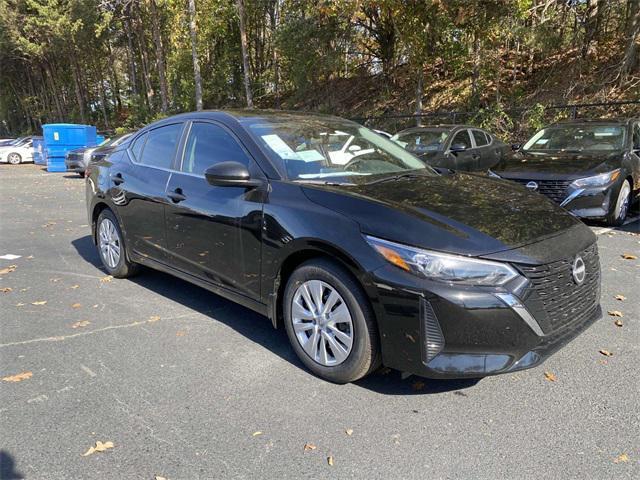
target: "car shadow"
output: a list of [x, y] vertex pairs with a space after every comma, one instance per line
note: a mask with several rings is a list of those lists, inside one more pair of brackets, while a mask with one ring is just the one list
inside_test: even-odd
[[[274, 329], [266, 317], [193, 284], [164, 273], [144, 267], [141, 273], [129, 280], [155, 293], [219, 322], [223, 323], [248, 339], [258, 344], [311, 375], [291, 348], [284, 328]], [[401, 372], [386, 368], [382, 368], [367, 377], [352, 384], [385, 395], [435, 394], [453, 391], [458, 395], [467, 396], [461, 391], [478, 383], [478, 379], [462, 380], [433, 380], [414, 376], [403, 378]], [[96, 247], [88, 235], [72, 241], [72, 245], [84, 260], [104, 272]]]
[[12, 456], [4, 450], [0, 450], [0, 480], [16, 480], [26, 478], [21, 473], [15, 470], [15, 462]]

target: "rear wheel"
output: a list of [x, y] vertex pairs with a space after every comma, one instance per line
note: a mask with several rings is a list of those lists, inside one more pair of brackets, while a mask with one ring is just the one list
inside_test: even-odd
[[17, 153], [13, 152], [7, 156], [7, 158], [8, 162], [13, 165], [21, 164], [22, 160], [21, 155]]
[[96, 236], [99, 253], [102, 263], [109, 274], [117, 278], [127, 278], [137, 273], [139, 269], [139, 265], [130, 261], [127, 257], [126, 249], [118, 222], [115, 216], [111, 210], [105, 209], [99, 215], [96, 225]]
[[613, 226], [619, 226], [623, 224], [627, 216], [631, 202], [632, 193], [629, 181], [625, 179], [620, 187], [616, 200], [611, 202], [608, 215], [606, 219], [606, 224]]
[[285, 327], [290, 341], [295, 352], [308, 369], [320, 377], [336, 383], [348, 383], [361, 378], [379, 366], [379, 341], [376, 323], [368, 299], [358, 284], [348, 272], [331, 261], [323, 260], [314, 260], [305, 263], [293, 272], [287, 284], [283, 300]]

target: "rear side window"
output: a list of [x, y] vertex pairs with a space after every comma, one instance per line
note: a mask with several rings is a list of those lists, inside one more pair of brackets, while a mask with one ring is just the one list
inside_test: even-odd
[[135, 160], [139, 162], [141, 158], [141, 155], [142, 149], [144, 145], [148, 135], [147, 132], [136, 139], [133, 144], [131, 148], [131, 150]]
[[226, 161], [234, 161], [249, 167], [249, 158], [241, 146], [235, 138], [223, 128], [217, 125], [208, 123], [197, 122], [192, 124], [185, 150], [182, 171], [194, 174], [203, 174], [204, 171], [215, 164]]
[[182, 124], [173, 124], [154, 129], [150, 131], [140, 157], [135, 157], [141, 164], [161, 168], [170, 168], [173, 160], [182, 129]]
[[484, 132], [480, 130], [472, 130], [472, 132], [475, 142], [476, 146], [479, 147], [484, 146], [488, 144], [487, 138]]
[[466, 130], [460, 130], [454, 137], [451, 143], [451, 145], [458, 144], [460, 144], [464, 145], [467, 149], [472, 148], [471, 142], [468, 131]]
[[640, 124], [636, 123], [634, 126], [633, 135], [633, 148], [636, 149], [640, 149]]

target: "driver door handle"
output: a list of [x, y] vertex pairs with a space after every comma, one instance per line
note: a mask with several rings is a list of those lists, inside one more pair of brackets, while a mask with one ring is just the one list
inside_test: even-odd
[[113, 181], [114, 185], [119, 185], [123, 183], [124, 181], [124, 179], [120, 173], [116, 173], [112, 178], [112, 183]]
[[173, 191], [168, 193], [167, 196], [170, 199], [175, 203], [178, 203], [186, 199], [186, 196], [182, 193], [182, 189], [181, 188], [177, 188]]

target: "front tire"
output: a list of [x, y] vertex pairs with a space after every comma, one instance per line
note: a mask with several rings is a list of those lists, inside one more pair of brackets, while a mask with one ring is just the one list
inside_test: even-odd
[[21, 163], [22, 162], [22, 158], [20, 154], [13, 152], [8, 154], [7, 159], [8, 163], [12, 164], [13, 165], [17, 165]]
[[139, 269], [139, 265], [129, 260], [119, 223], [111, 210], [105, 209], [100, 214], [96, 223], [96, 241], [103, 266], [110, 275], [116, 278], [126, 278], [135, 275]]
[[626, 219], [631, 202], [632, 194], [631, 186], [628, 180], [626, 178], [622, 183], [618, 192], [618, 194], [615, 198], [615, 202], [611, 202], [608, 215], [606, 219], [606, 223], [611, 226], [621, 226]]
[[347, 383], [355, 381], [365, 376], [379, 366], [380, 360], [378, 331], [373, 312], [366, 296], [357, 281], [343, 268], [328, 260], [319, 259], [306, 262], [295, 270], [287, 283], [283, 299], [283, 308], [285, 328], [293, 349], [306, 367], [319, 377], [335, 383]]

